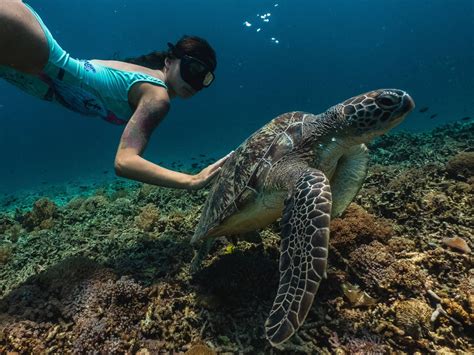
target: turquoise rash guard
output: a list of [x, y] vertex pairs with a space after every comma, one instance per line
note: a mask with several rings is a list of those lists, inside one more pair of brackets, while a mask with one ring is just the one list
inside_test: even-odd
[[100, 65], [87, 60], [79, 60], [73, 58], [59, 46], [39, 16], [29, 5], [25, 4], [37, 19], [42, 28], [47, 39], [49, 50], [48, 62], [39, 75], [26, 74], [5, 66], [0, 66], [0, 77], [30, 94], [45, 100], [56, 102], [78, 113], [91, 116], [98, 116], [111, 123], [118, 124], [126, 124], [133, 112], [128, 100], [128, 92], [133, 85], [139, 82], [144, 82], [167, 88], [166, 84], [161, 80], [146, 74], [119, 70]]

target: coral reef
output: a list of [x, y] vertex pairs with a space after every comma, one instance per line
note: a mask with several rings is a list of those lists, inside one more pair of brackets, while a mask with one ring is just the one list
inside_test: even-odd
[[273, 349], [265, 339], [263, 327], [278, 285], [279, 227], [276, 223], [261, 231], [259, 238], [235, 241], [217, 240], [199, 273], [191, 275], [189, 270], [194, 251], [189, 243], [207, 194], [206, 190], [187, 192], [116, 180], [102, 186], [76, 186], [74, 194], [66, 199], [63, 189], [58, 189], [58, 197], [24, 199], [9, 194], [1, 203], [0, 221], [0, 353], [121, 353], [154, 354], [161, 352], [177, 352], [190, 354], [241, 353], [263, 354], [268, 353], [471, 353], [473, 348], [474, 316], [473, 254], [469, 249], [473, 245], [474, 183], [472, 176], [472, 148], [474, 144], [474, 124], [458, 123], [420, 134], [397, 133], [380, 138], [371, 147], [371, 164], [367, 178], [359, 194], [341, 218], [331, 221], [328, 277], [323, 281], [305, 322], [294, 337], [280, 349]]

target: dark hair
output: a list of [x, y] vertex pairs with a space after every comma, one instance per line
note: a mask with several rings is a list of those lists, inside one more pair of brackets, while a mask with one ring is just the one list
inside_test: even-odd
[[151, 69], [163, 69], [166, 58], [176, 58], [175, 52], [177, 51], [196, 58], [204, 62], [213, 72], [217, 65], [217, 61], [215, 51], [205, 39], [195, 36], [190, 36], [184, 35], [174, 46], [174, 50], [170, 49], [166, 51], [154, 51], [148, 54], [126, 59], [123, 61], [147, 67]]

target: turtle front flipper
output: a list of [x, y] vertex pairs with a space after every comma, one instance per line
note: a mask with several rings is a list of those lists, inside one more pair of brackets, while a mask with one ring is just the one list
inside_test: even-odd
[[304, 321], [308, 313], [322, 278], [326, 276], [330, 218], [332, 198], [328, 179], [321, 171], [314, 169], [308, 169], [298, 178], [286, 200], [281, 223], [282, 228], [281, 253], [279, 265], [280, 275], [279, 288], [270, 314], [265, 324], [266, 334], [268, 339], [272, 345], [278, 345], [291, 337]]
[[369, 158], [368, 150], [364, 143], [359, 145], [355, 145], [347, 149], [346, 153], [339, 159], [336, 170], [330, 181], [331, 186], [333, 201], [331, 217], [339, 217], [353, 200], [362, 186], [367, 174]]

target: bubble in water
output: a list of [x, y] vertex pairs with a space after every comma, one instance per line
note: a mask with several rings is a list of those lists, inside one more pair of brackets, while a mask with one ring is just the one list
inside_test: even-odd
[[[272, 13], [268, 11], [264, 11], [266, 12], [260, 12], [256, 14], [257, 20], [257, 21], [261, 21], [264, 25], [261, 27], [257, 27], [255, 32], [261, 32], [266, 24], [270, 22], [270, 17], [272, 17]], [[253, 25], [248, 21], [244, 21], [243, 24], [246, 27], [250, 27]], [[271, 37], [271, 41], [276, 44], [280, 43], [279, 42], [275, 37]], [[279, 4], [274, 2], [273, 7], [275, 8], [279, 6]]]

